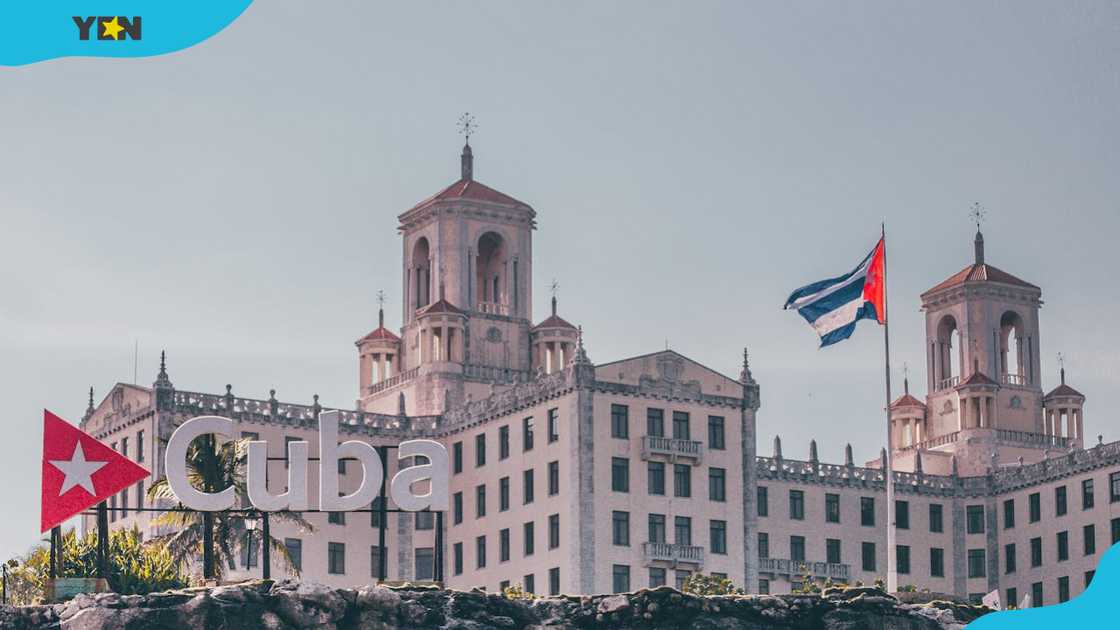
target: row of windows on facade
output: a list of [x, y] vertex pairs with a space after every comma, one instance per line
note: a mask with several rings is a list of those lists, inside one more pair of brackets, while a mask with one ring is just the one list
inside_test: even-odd
[[[129, 488], [125, 488], [118, 495], [114, 495], [109, 498], [108, 515], [110, 522], [117, 521], [119, 511], [119, 518], [127, 517], [130, 506], [130, 497]], [[136, 450], [135, 461], [141, 463], [146, 462], [145, 431], [139, 430], [135, 437]], [[112, 442], [110, 447], [125, 457], [129, 457], [129, 437], [125, 436], [121, 438], [119, 442]], [[137, 491], [135, 497], [135, 509], [140, 510], [144, 508], [145, 492], [144, 482], [140, 481], [137, 485]]]
[[[630, 513], [625, 511], [612, 511], [612, 544], [618, 546], [630, 546]], [[712, 519], [709, 523], [709, 542], [708, 549], [710, 553], [723, 555], [727, 553], [727, 521]], [[647, 542], [654, 543], [667, 543], [667, 517], [663, 514], [652, 513], [648, 515]], [[692, 546], [692, 517], [682, 516], [674, 516], [674, 544], [682, 546]]]
[[[631, 565], [615, 564], [612, 567], [612, 593], [622, 593], [634, 591], [631, 580]], [[648, 588], [655, 588], [667, 585], [668, 569], [661, 567], [648, 567]], [[677, 590], [683, 590], [685, 582], [692, 572], [688, 570], [676, 569], [674, 573], [674, 583]], [[719, 578], [727, 578], [727, 574], [718, 572], [711, 572], [711, 576]]]
[[[536, 524], [533, 520], [523, 523], [521, 543], [523, 557], [532, 557], [536, 552]], [[549, 550], [557, 549], [560, 545], [560, 514], [553, 514], [547, 517], [547, 542]], [[512, 541], [510, 528], [502, 528], [498, 534], [498, 562], [508, 562], [511, 558]], [[480, 535], [475, 538], [475, 569], [483, 569], [488, 566], [487, 535]], [[452, 543], [452, 569], [454, 576], [462, 575], [464, 570], [464, 543], [460, 541]]]
[[[629, 409], [627, 405], [611, 404], [611, 434], [613, 438], [629, 439]], [[718, 450], [725, 449], [725, 419], [720, 416], [708, 416], [708, 448]], [[674, 411], [672, 415], [672, 434], [674, 439], [690, 440], [690, 413]], [[647, 413], [647, 426], [646, 435], [653, 437], [664, 437], [664, 409], [648, 408]], [[522, 420], [522, 451], [527, 452], [534, 448], [534, 418], [527, 417]], [[547, 410], [547, 440], [551, 444], [559, 439], [559, 419], [557, 407]], [[498, 455], [500, 461], [510, 456], [510, 425], [503, 425], [498, 430]], [[475, 436], [475, 467], [485, 466], [487, 459], [487, 440], [485, 432]], [[464, 468], [464, 445], [461, 440], [452, 444], [452, 473], [461, 473]]]
[[[975, 548], [967, 550], [967, 573], [969, 578], [987, 578], [987, 548]], [[875, 572], [877, 568], [876, 542], [862, 542], [861, 547], [861, 567], [864, 572]], [[929, 565], [930, 577], [945, 577], [945, 548], [931, 547]], [[1096, 525], [1090, 524], [1082, 527], [1082, 552], [1084, 556], [1096, 555], [1097, 547]], [[1070, 537], [1068, 530], [1055, 533], [1055, 557], [1057, 562], [1067, 561], [1070, 557]], [[806, 562], [806, 540], [804, 536], [791, 535], [789, 541], [789, 559], [795, 562]], [[825, 540], [826, 562], [832, 564], [843, 564], [842, 540], [829, 538]], [[896, 545], [896, 566], [899, 574], [910, 574], [911, 547], [907, 545]], [[1032, 568], [1039, 568], [1044, 564], [1043, 537], [1035, 537], [1030, 540], [1030, 563]], [[1015, 543], [1004, 545], [1004, 573], [1009, 575], [1017, 572], [1017, 551]], [[768, 533], [759, 531], [757, 546], [759, 558], [770, 558], [770, 538]], [[1112, 545], [1120, 541], [1120, 518], [1115, 518], [1110, 521]]]
[[[986, 529], [985, 505], [979, 504], [966, 506], [966, 530], [968, 534], [983, 534]], [[805, 517], [805, 491], [791, 489], [788, 496], [789, 518], [802, 521]], [[825, 493], [825, 523], [841, 523], [840, 494]], [[860, 497], [861, 526], [875, 527], [875, 509], [876, 499], [872, 497]], [[929, 531], [935, 533], [944, 532], [943, 504], [929, 503]], [[896, 499], [895, 506], [896, 528], [910, 529], [910, 518], [909, 501]], [[1061, 517], [1068, 513], [1067, 487], [1063, 485], [1054, 488], [1054, 517]], [[1081, 500], [1082, 510], [1090, 510], [1095, 506], [1094, 480], [1090, 478], [1081, 481]], [[1028, 518], [1031, 523], [1041, 522], [1042, 516], [1041, 491], [1028, 495]], [[769, 516], [769, 488], [760, 484], [757, 488], [757, 514], [761, 517]], [[1014, 528], [1016, 520], [1015, 499], [1006, 499], [1002, 505], [1004, 529]], [[1109, 485], [1110, 503], [1120, 502], [1120, 472], [1110, 474]]]
[[[1056, 579], [1057, 593], [1057, 603], [1063, 603], [1069, 600], [1071, 596], [1070, 589], [1070, 576], [1061, 576]], [[1040, 581], [1031, 584], [1031, 607], [1042, 607], [1045, 603], [1044, 598], [1045, 594], [1044, 583]], [[1018, 605], [1018, 589], [1013, 587], [1006, 590], [1006, 602]], [[1088, 588], [1093, 579], [1095, 571], [1085, 571], [1083, 578], [1084, 588]], [[970, 594], [970, 599], [978, 603], [983, 596], [982, 593]]]

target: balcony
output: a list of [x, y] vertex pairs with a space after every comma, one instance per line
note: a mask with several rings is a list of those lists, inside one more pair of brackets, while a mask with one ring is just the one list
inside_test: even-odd
[[960, 382], [960, 376], [953, 376], [951, 377], [939, 380], [936, 384], [936, 391], [940, 391], [955, 388]]
[[846, 564], [819, 562], [808, 562], [777, 558], [760, 558], [759, 563], [759, 572], [787, 576], [794, 578], [807, 575], [813, 578], [828, 579], [847, 582], [850, 578], [850, 566]]
[[1023, 375], [1017, 374], [1003, 374], [1001, 377], [1002, 384], [1017, 387], [1025, 387], [1029, 385], [1027, 378]]
[[668, 562], [674, 567], [684, 564], [694, 565], [698, 569], [703, 565], [704, 553], [703, 547], [691, 545], [686, 545], [657, 542], [643, 543], [643, 556], [647, 565], [654, 562]]
[[507, 303], [493, 302], [479, 301], [476, 310], [481, 313], [495, 315], [506, 316], [510, 316], [510, 307]]
[[703, 459], [703, 443], [699, 441], [652, 436], [642, 436], [642, 448], [641, 453], [642, 459], [647, 460], [656, 457], [666, 457], [672, 461], [676, 461], [680, 459], [688, 459], [698, 464]]

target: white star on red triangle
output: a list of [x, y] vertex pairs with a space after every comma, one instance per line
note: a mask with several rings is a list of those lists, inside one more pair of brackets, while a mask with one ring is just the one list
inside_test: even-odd
[[76, 444], [74, 452], [70, 460], [50, 460], [49, 463], [66, 475], [64, 481], [59, 492], [59, 496], [64, 495], [67, 491], [76, 486], [80, 486], [91, 495], [96, 495], [91, 475], [109, 462], [103, 461], [86, 461], [80, 440]]

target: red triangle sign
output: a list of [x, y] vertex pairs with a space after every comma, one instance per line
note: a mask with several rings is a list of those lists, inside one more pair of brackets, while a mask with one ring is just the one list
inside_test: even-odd
[[42, 465], [41, 532], [45, 532], [91, 506], [149, 476], [150, 472], [52, 413], [44, 409], [44, 434]]

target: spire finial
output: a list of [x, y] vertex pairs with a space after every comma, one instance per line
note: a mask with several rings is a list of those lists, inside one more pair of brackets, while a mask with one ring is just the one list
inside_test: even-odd
[[904, 361], [903, 365], [904, 381], [904, 394], [909, 394], [908, 381], [908, 363]]
[[969, 216], [973, 219], [977, 227], [976, 235], [974, 240], [975, 260], [975, 264], [980, 265], [984, 264], [984, 242], [980, 227], [987, 213], [987, 212], [977, 201], [972, 205], [972, 209]]
[[465, 180], [473, 180], [473, 153], [469, 144], [469, 140], [471, 136], [477, 129], [477, 125], [474, 118], [469, 112], [465, 112], [459, 119], [458, 125], [459, 129], [459, 133], [465, 137], [465, 144], [461, 156], [461, 178]]
[[854, 466], [853, 455], [853, 451], [852, 447], [849, 442], [845, 447], [845, 466], [850, 467]]
[[550, 286], [550, 290], [552, 294], [551, 303], [552, 311], [552, 315], [555, 316], [557, 315], [557, 299], [559, 287], [560, 286], [557, 280], [554, 278]]
[[385, 299], [385, 295], [383, 290], [378, 290], [377, 295], [377, 299], [379, 306], [379, 328], [384, 328], [384, 310], [383, 310]]
[[92, 412], [94, 409], [94, 390], [93, 386], [90, 386], [89, 391], [88, 404], [87, 408], [87, 412]]
[[1065, 378], [1064, 357], [1060, 351], [1057, 356], [1060, 366], [1060, 381], [1063, 386], [1065, 383]]
[[166, 354], [165, 350], [161, 350], [160, 366], [159, 377], [163, 378], [167, 378], [166, 365]]
[[740, 382], [745, 384], [749, 383], [753, 383], [753, 375], [751, 372], [749, 364], [749, 352], [747, 347], [743, 347], [743, 360], [740, 378]]

